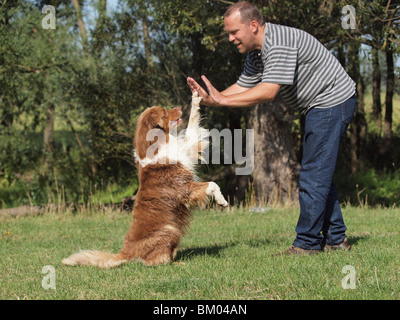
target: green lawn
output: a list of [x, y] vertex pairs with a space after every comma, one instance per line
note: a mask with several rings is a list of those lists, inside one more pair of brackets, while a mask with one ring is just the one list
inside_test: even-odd
[[[0, 299], [205, 299], [400, 299], [400, 215], [398, 209], [348, 208], [343, 209], [348, 229], [348, 235], [353, 247], [351, 252], [323, 253], [317, 256], [272, 256], [291, 245], [295, 235], [294, 229], [298, 218], [298, 209], [272, 209], [265, 212], [250, 212], [246, 209], [208, 210], [196, 211], [191, 226], [183, 240], [176, 261], [168, 265], [155, 267], [147, 267], [139, 263], [130, 263], [114, 269], [103, 270], [92, 267], [69, 267], [61, 264], [61, 260], [80, 249], [97, 249], [118, 252], [122, 245], [124, 236], [132, 219], [128, 213], [111, 210], [99, 213], [87, 212], [77, 214], [69, 213], [49, 213], [43, 216], [16, 218], [0, 217]], [[352, 265], [356, 272], [356, 289], [342, 289], [342, 279], [347, 275], [341, 272], [345, 265]], [[48, 265], [54, 266], [56, 290], [42, 288], [42, 281], [48, 274], [42, 272], [42, 268]]]

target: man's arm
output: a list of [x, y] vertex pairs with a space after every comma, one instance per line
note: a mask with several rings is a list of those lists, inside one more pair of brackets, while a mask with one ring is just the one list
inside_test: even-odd
[[244, 87], [240, 86], [239, 85], [235, 83], [223, 91], [221, 91], [221, 94], [225, 96], [227, 96], [244, 92], [248, 90], [249, 88]]
[[192, 92], [197, 91], [202, 98], [202, 104], [210, 106], [243, 107], [249, 107], [264, 102], [273, 100], [279, 91], [281, 85], [272, 83], [261, 83], [252, 88], [245, 88], [235, 84], [231, 86], [227, 89], [221, 92], [217, 91], [204, 75], [202, 79], [206, 85], [208, 90], [208, 94], [193, 78], [188, 78], [188, 84], [192, 91]]
[[254, 106], [261, 103], [274, 100], [276, 96], [280, 89], [280, 85], [272, 83], [260, 83], [254, 87], [247, 90], [241, 93], [226, 96], [222, 95], [217, 101], [217, 106], [225, 106], [234, 108], [237, 107], [249, 107]]

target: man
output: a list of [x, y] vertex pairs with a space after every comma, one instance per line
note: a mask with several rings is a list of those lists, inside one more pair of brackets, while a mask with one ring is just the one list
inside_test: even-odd
[[333, 180], [340, 142], [351, 120], [356, 107], [355, 84], [334, 56], [317, 40], [309, 34], [301, 30], [273, 24], [265, 22], [259, 10], [253, 5], [247, 2], [238, 2], [229, 8], [224, 16], [225, 28], [229, 35], [229, 39], [238, 49], [240, 53], [248, 53], [243, 72], [236, 83], [219, 93], [205, 76], [201, 77], [207, 87], [208, 93], [192, 78], [186, 79], [192, 92], [198, 91], [202, 99], [202, 104], [214, 107], [249, 107], [267, 101], [273, 100], [279, 91], [286, 103], [306, 115], [303, 148], [303, 156], [299, 178], [300, 185], [299, 190], [300, 215], [296, 229], [296, 238], [292, 246], [280, 254], [312, 254], [321, 252], [325, 249], [351, 249], [345, 233], [346, 229]]

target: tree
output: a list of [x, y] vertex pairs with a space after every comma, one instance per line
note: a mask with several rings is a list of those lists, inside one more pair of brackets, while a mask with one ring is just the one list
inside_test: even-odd
[[247, 121], [249, 127], [255, 129], [255, 157], [254, 162], [255, 166], [253, 174], [253, 185], [257, 202], [262, 204], [268, 203], [272, 204], [289, 203], [298, 199], [298, 176], [300, 167], [295, 154], [291, 130], [294, 117], [279, 97], [277, 97], [274, 102], [264, 103], [252, 108]]
[[[77, 24], [80, 32], [84, 52], [87, 52], [87, 34], [85, 24], [83, 20], [81, 7], [79, 1], [80, 0], [71, 0], [76, 13], [77, 20]], [[102, 16], [103, 15], [100, 15], [100, 20]]]
[[[132, 140], [136, 118], [145, 108], [156, 104], [167, 107], [182, 106], [186, 115], [190, 104], [190, 91], [186, 84], [186, 77], [205, 74], [218, 89], [222, 90], [236, 81], [242, 70], [245, 56], [239, 54], [227, 40], [222, 14], [233, 1], [211, 0], [206, 3], [192, 0], [121, 0], [117, 11], [107, 12], [107, 0], [88, 1], [80, 0], [28, 0], [0, 1], [0, 178], [10, 184], [29, 176], [32, 201], [47, 202], [46, 193], [62, 184], [72, 202], [82, 197], [82, 190], [88, 193], [91, 185], [110, 182], [126, 184], [135, 179], [135, 169], [132, 152]], [[372, 156], [366, 153], [368, 143], [381, 146], [376, 157], [389, 161], [396, 132], [392, 129], [393, 97], [395, 77], [393, 59], [399, 51], [399, 2], [392, 0], [357, 1], [309, 0], [297, 2], [271, 0], [262, 1], [254, 0], [268, 21], [300, 28], [314, 35], [335, 54], [357, 83], [358, 93], [358, 109], [353, 121], [348, 149], [352, 154], [352, 172], [367, 165]], [[206, 128], [228, 129], [249, 128], [255, 130], [256, 166], [252, 176], [235, 176], [232, 164], [200, 166], [201, 174], [217, 179], [230, 199], [243, 200], [251, 190], [259, 202], [287, 201], [296, 197], [298, 162], [301, 156], [301, 140], [303, 117], [295, 120], [291, 111], [279, 100], [249, 109], [232, 110], [207, 108], [201, 110]], [[361, 46], [366, 44], [373, 48], [375, 113], [378, 122], [385, 110], [385, 117], [382, 121], [382, 136], [376, 137], [367, 134], [363, 96], [365, 89], [358, 56]], [[43, 5], [53, 5], [56, 9], [58, 27], [54, 30], [46, 30], [41, 27]], [[341, 27], [342, 7], [351, 3], [356, 9], [356, 30], [346, 30]], [[379, 110], [380, 82], [386, 84], [386, 97]], [[60, 140], [55, 134], [56, 127], [65, 129]], [[88, 11], [95, 12], [88, 21], [82, 16]]]
[[372, 75], [372, 87], [373, 109], [373, 115], [377, 123], [379, 135], [382, 130], [382, 116], [381, 93], [381, 74], [379, 60], [379, 52], [376, 48], [372, 48], [372, 64], [373, 68]]
[[354, 5], [357, 10], [357, 18], [363, 23], [358, 23], [357, 28], [350, 31], [344, 30], [346, 37], [350, 40], [365, 44], [372, 48], [373, 57], [372, 59], [374, 68], [373, 77], [373, 90], [374, 116], [378, 123], [378, 128], [382, 128], [381, 121], [380, 92], [380, 72], [378, 63], [379, 51], [384, 51], [386, 56], [387, 74], [387, 79], [385, 109], [385, 117], [383, 127], [383, 139], [379, 144], [378, 152], [380, 156], [380, 164], [390, 159], [390, 149], [392, 133], [393, 95], [394, 91], [394, 71], [393, 54], [400, 51], [399, 43], [400, 41], [398, 29], [398, 25], [400, 21], [400, 4], [398, 1], [386, 0], [375, 0], [373, 1], [346, 1], [350, 4]]

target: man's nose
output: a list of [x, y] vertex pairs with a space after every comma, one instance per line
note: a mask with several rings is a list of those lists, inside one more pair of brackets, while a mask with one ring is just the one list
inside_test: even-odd
[[233, 42], [235, 39], [235, 37], [233, 35], [229, 34], [229, 42]]

